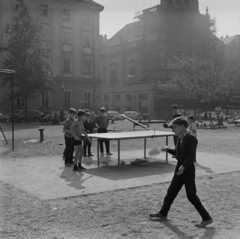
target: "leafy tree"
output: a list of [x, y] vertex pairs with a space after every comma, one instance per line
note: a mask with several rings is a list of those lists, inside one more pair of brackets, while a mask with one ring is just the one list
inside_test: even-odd
[[193, 56], [183, 57], [182, 59], [174, 57], [168, 61], [167, 68], [170, 72], [169, 79], [165, 82], [158, 82], [159, 89], [164, 90], [175, 92], [180, 92], [186, 96], [186, 98], [196, 101], [194, 112], [196, 115], [196, 109], [200, 103], [213, 102], [222, 99], [233, 85], [235, 79], [229, 75], [229, 73], [222, 66], [222, 61], [220, 62], [217, 57], [214, 56], [209, 58], [199, 58], [194, 55]]
[[[27, 105], [29, 98], [35, 97], [37, 93], [42, 93], [54, 90], [54, 80], [53, 82], [54, 75], [51, 64], [48, 59], [46, 45], [42, 42], [43, 25], [39, 18], [34, 18], [32, 14], [24, 7], [22, 7], [12, 24], [7, 24], [5, 31], [8, 39], [0, 48], [5, 54], [3, 62], [3, 68], [14, 70], [16, 72], [14, 80], [14, 99], [23, 99], [25, 104], [25, 121], [27, 117]], [[2, 84], [10, 84], [10, 77], [5, 77]]]

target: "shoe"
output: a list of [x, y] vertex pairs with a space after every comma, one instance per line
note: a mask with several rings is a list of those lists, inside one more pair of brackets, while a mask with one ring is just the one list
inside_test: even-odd
[[88, 153], [88, 157], [91, 157], [95, 155], [89, 154]]
[[87, 157], [87, 155], [85, 154], [82, 156]]
[[150, 214], [148, 215], [152, 218], [156, 217], [162, 219], [167, 219], [167, 216], [164, 216], [160, 213], [156, 213], [154, 214]]
[[76, 166], [78, 165], [74, 165], [73, 170], [74, 171], [79, 171], [80, 169]]
[[105, 154], [107, 155], [114, 155], [110, 152], [109, 152], [107, 153]]
[[213, 223], [213, 219], [211, 217], [209, 220], [205, 220], [201, 221], [202, 222], [194, 226], [201, 228], [205, 227], [210, 224]]
[[78, 165], [78, 169], [81, 170], [87, 170], [87, 169], [80, 165]]
[[72, 167], [72, 164], [70, 163], [65, 163], [65, 167]]
[[103, 153], [99, 154], [102, 156], [105, 156], [105, 154]]

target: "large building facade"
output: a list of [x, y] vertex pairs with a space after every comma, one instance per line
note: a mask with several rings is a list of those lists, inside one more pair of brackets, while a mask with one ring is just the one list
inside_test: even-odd
[[235, 109], [240, 109], [240, 35], [233, 35], [235, 36], [231, 36], [221, 37], [221, 39], [224, 44], [224, 56], [226, 67], [230, 73], [230, 77], [234, 76], [236, 80], [236, 85], [235, 83], [234, 88], [228, 93], [227, 91], [227, 97], [230, 108]]
[[[96, 109], [100, 107], [100, 86], [101, 82], [100, 77], [100, 52], [99, 29], [99, 15], [104, 7], [91, 0], [35, 0], [0, 0], [0, 45], [7, 39], [4, 30], [7, 23], [11, 23], [19, 8], [24, 5], [36, 16], [40, 16], [44, 26], [44, 33], [43, 40], [48, 44], [49, 57], [55, 73], [56, 88], [54, 92], [47, 92], [42, 95], [38, 95], [33, 99], [29, 99], [28, 107], [41, 110], [58, 110], [62, 108], [68, 109], [70, 107]], [[8, 107], [7, 96], [9, 92], [8, 87], [0, 87], [0, 107], [4, 108]], [[19, 108], [24, 108], [24, 100], [18, 99], [15, 106]], [[3, 59], [4, 55], [0, 53], [0, 66]]]
[[167, 59], [175, 56], [180, 57], [193, 54], [204, 56], [208, 56], [215, 46], [217, 39], [212, 30], [214, 23], [207, 12], [204, 14], [199, 13], [198, 0], [162, 0], [160, 5], [144, 10], [136, 15], [138, 21], [129, 24], [114, 35], [111, 39], [107, 40], [103, 37], [103, 50], [101, 63], [102, 81], [102, 101], [105, 106], [112, 110], [117, 110], [121, 112], [128, 110], [135, 110], [141, 112], [148, 112], [154, 115], [159, 115], [166, 116], [170, 111], [171, 104], [178, 103], [180, 107], [185, 109], [192, 108], [194, 103], [185, 99], [183, 95], [169, 92], [159, 91], [158, 84], [167, 80], [169, 73], [166, 69]]

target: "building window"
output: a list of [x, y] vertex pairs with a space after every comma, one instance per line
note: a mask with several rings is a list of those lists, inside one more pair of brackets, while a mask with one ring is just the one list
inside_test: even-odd
[[104, 95], [104, 101], [109, 101], [109, 95]]
[[87, 59], [85, 59], [84, 62], [84, 73], [87, 74], [91, 74], [91, 60]]
[[136, 79], [137, 75], [137, 71], [136, 66], [132, 66], [130, 69], [130, 77], [133, 77], [131, 78]]
[[18, 99], [16, 103], [16, 107], [25, 107], [25, 103], [24, 99]]
[[121, 99], [120, 95], [115, 95], [115, 101], [120, 101]]
[[63, 9], [63, 19], [66, 20], [70, 20], [70, 11], [66, 9]]
[[117, 82], [117, 71], [114, 69], [113, 68], [110, 72], [110, 85], [112, 85]]
[[70, 58], [64, 58], [63, 61], [63, 71], [66, 72], [71, 72], [71, 62]]
[[120, 112], [120, 107], [115, 107], [115, 111]]
[[89, 26], [90, 22], [90, 14], [85, 13], [84, 16], [84, 24], [88, 24]]
[[43, 16], [48, 16], [48, 6], [46, 5], [41, 4], [40, 7], [40, 15]]
[[132, 108], [129, 106], [127, 106], [126, 109], [126, 111], [132, 111]]
[[147, 94], [139, 94], [139, 100], [147, 100], [148, 96]]
[[23, 0], [15, 0], [15, 10], [18, 10], [23, 7]]
[[132, 99], [131, 94], [127, 94], [126, 97], [126, 101], [131, 101], [131, 97]]
[[71, 107], [71, 91], [64, 91], [64, 107]]
[[84, 47], [90, 47], [90, 36], [88, 35], [84, 35]]
[[50, 106], [50, 93], [48, 92], [44, 92], [46, 93], [41, 94], [41, 107], [42, 107], [46, 108]]
[[70, 38], [71, 32], [69, 31], [63, 31], [63, 44], [71, 44], [71, 42]]
[[85, 98], [86, 104], [85, 103], [86, 107], [90, 107], [91, 105], [91, 92], [85, 92], [84, 96], [85, 94]]

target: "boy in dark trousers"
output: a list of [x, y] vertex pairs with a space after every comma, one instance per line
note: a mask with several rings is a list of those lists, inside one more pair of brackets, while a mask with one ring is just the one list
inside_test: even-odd
[[73, 157], [74, 147], [73, 140], [73, 136], [70, 130], [71, 127], [74, 122], [75, 114], [76, 116], [76, 111], [74, 108], [70, 108], [68, 112], [69, 113], [69, 117], [65, 122], [64, 120], [63, 127], [63, 131], [65, 132], [64, 136], [65, 140], [65, 145], [66, 145], [64, 153], [65, 159], [65, 166], [70, 167], [73, 163]]
[[[93, 133], [94, 125], [94, 124], [91, 119], [91, 115], [88, 111], [86, 114], [86, 120], [84, 122], [84, 127], [86, 131], [87, 134], [89, 134]], [[84, 142], [84, 157], [90, 157], [95, 155], [92, 155], [91, 150], [91, 146], [92, 144], [88, 141], [90, 140], [85, 139]], [[88, 151], [88, 155], [87, 153]]]
[[177, 165], [174, 174], [173, 178], [169, 187], [161, 209], [158, 213], [150, 214], [150, 217], [155, 217], [163, 219], [166, 219], [171, 206], [178, 193], [181, 189], [183, 185], [185, 186], [187, 197], [202, 217], [201, 223], [196, 225], [198, 227], [205, 227], [213, 222], [212, 218], [202, 204], [199, 198], [196, 193], [195, 176], [195, 168], [194, 163], [196, 160], [196, 150], [198, 142], [197, 138], [187, 131], [188, 123], [186, 119], [181, 117], [175, 119], [172, 123], [173, 127], [173, 131], [178, 137], [177, 144], [175, 149], [170, 149], [166, 146], [161, 150], [176, 156], [177, 161]]
[[[98, 133], [107, 133], [108, 131], [107, 129], [109, 124], [109, 120], [107, 116], [104, 114], [106, 114], [106, 110], [103, 106], [100, 110], [100, 115], [95, 118], [94, 121], [95, 125], [97, 125], [98, 131]], [[105, 142], [106, 150], [106, 155], [112, 155], [112, 153], [110, 151], [110, 140], [106, 139], [101, 139], [99, 140], [101, 156], [104, 156], [104, 153], [103, 142]]]

